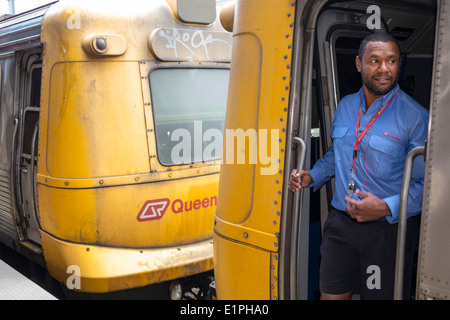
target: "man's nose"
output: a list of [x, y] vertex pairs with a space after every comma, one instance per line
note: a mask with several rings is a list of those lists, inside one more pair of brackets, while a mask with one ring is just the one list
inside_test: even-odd
[[390, 70], [386, 61], [382, 61], [379, 66], [379, 71], [382, 72], [389, 72], [389, 70]]

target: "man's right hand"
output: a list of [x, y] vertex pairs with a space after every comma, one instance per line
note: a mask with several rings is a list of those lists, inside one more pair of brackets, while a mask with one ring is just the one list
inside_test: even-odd
[[289, 190], [293, 192], [300, 190], [302, 187], [306, 187], [312, 183], [315, 182], [309, 173], [309, 171], [303, 170], [299, 172], [298, 173], [296, 168], [291, 172], [290, 176], [290, 180], [288, 186]]

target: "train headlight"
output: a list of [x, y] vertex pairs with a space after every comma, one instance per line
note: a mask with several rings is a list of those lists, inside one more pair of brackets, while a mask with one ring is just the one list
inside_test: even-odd
[[92, 55], [103, 56], [118, 56], [124, 54], [127, 48], [127, 44], [125, 39], [123, 36], [115, 34], [90, 34], [83, 39], [82, 44], [83, 50], [87, 53]]

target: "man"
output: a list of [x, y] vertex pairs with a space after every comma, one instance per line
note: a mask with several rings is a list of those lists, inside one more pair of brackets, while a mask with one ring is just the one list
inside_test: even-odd
[[[348, 299], [357, 291], [363, 299], [393, 299], [398, 212], [404, 164], [408, 152], [417, 146], [423, 146], [427, 137], [428, 111], [401, 90], [397, 84], [401, 62], [400, 50], [396, 40], [387, 34], [372, 34], [362, 41], [355, 63], [357, 69], [361, 74], [363, 85], [359, 92], [344, 97], [339, 104], [335, 114], [332, 131], [333, 146], [329, 148], [323, 159], [319, 159], [311, 171], [292, 172], [289, 187], [292, 192], [304, 187], [311, 187], [315, 191], [335, 176], [335, 191], [330, 212], [324, 226], [321, 250], [320, 287], [322, 299]], [[418, 229], [418, 216], [421, 212], [424, 169], [424, 159], [422, 155], [415, 160], [408, 202], [408, 226], [405, 265], [405, 295], [409, 293], [413, 255]], [[378, 273], [371, 278], [374, 271]]]

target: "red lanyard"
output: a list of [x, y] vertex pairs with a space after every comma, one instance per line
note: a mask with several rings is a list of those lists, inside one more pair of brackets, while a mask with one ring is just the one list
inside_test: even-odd
[[373, 124], [376, 121], [386, 108], [389, 105], [396, 95], [398, 91], [397, 91], [386, 105], [377, 112], [362, 132], [359, 137], [357, 135], [360, 122], [361, 114], [361, 108], [360, 106], [359, 110], [356, 127], [355, 130], [355, 144], [353, 152], [353, 157], [352, 172], [354, 171], [358, 149], [360, 143], [363, 139], [365, 135], [370, 128]]

